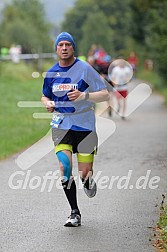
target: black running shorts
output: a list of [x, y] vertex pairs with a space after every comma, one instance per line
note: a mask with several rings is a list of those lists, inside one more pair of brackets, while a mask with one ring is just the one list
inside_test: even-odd
[[83, 131], [67, 130], [60, 129], [56, 128], [52, 128], [52, 137], [55, 146], [59, 144], [67, 144], [72, 145], [72, 146], [73, 153], [92, 153], [96, 152], [98, 144], [98, 139], [97, 134], [96, 132], [88, 131]]

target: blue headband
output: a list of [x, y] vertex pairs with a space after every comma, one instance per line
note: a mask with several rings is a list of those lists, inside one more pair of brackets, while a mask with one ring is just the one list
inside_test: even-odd
[[55, 44], [55, 48], [56, 48], [59, 42], [64, 41], [68, 41], [72, 44], [74, 51], [75, 49], [75, 42], [71, 34], [70, 34], [66, 32], [63, 32], [59, 34], [56, 39]]

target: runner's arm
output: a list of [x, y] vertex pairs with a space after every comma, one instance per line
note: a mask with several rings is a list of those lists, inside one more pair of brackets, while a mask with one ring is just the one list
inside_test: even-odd
[[67, 95], [68, 95], [69, 100], [73, 101], [77, 101], [86, 100], [93, 102], [101, 102], [109, 100], [109, 94], [107, 90], [108, 89], [102, 89], [102, 90], [94, 92], [89, 92], [87, 96], [87, 92], [81, 92], [78, 90], [73, 90], [73, 91], [68, 93]]
[[46, 108], [48, 112], [52, 113], [54, 111], [55, 105], [54, 101], [51, 101], [51, 99], [43, 95], [41, 99], [42, 102]]
[[89, 95], [88, 101], [95, 102], [95, 103], [98, 102], [108, 101], [109, 99], [109, 94], [107, 90], [108, 89], [104, 89], [96, 92], [90, 92]]

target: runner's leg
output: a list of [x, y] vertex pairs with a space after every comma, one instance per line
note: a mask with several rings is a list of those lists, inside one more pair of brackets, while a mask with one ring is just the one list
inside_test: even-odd
[[[70, 205], [72, 211], [76, 209], [79, 211], [79, 209], [77, 203], [76, 190], [76, 186], [75, 181], [72, 175], [72, 146], [70, 145], [65, 144], [61, 144], [56, 146], [56, 153], [58, 157], [59, 161], [60, 172], [62, 177], [63, 177], [62, 181], [62, 185], [66, 196]], [[64, 155], [61, 157], [62, 153]]]

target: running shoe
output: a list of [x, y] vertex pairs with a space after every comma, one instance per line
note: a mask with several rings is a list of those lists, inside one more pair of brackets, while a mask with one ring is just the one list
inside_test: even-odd
[[84, 183], [84, 190], [86, 194], [89, 198], [91, 198], [95, 196], [97, 191], [97, 187], [96, 183], [93, 179], [92, 177], [91, 180], [89, 183], [89, 187], [88, 189]]
[[81, 216], [78, 210], [76, 209], [75, 209], [71, 211], [71, 214], [68, 218], [64, 226], [67, 227], [77, 227], [81, 225]]

